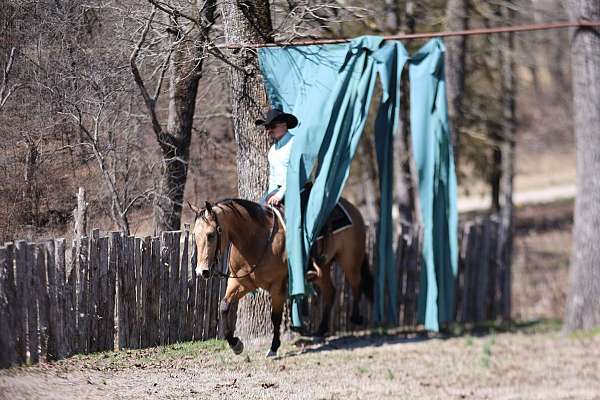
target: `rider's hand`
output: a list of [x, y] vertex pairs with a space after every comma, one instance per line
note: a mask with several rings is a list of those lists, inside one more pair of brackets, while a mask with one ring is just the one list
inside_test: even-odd
[[282, 200], [280, 196], [276, 194], [274, 194], [268, 198], [267, 203], [270, 205], [275, 206], [279, 206]]

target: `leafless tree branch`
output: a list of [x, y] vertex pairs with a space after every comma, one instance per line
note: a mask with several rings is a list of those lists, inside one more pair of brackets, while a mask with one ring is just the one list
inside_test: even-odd
[[166, 13], [175, 18], [182, 17], [186, 19], [195, 24], [197, 24], [197, 20], [178, 9], [174, 8], [169, 5], [159, 1], [155, 0], [146, 0], [150, 3], [157, 9]]
[[0, 84], [0, 110], [6, 103], [6, 102], [15, 91], [23, 85], [16, 84], [9, 88], [7, 92], [6, 92], [9, 81], [10, 74], [15, 57], [16, 48], [12, 46], [10, 53], [8, 61], [6, 66], [3, 70], [3, 78]]
[[163, 134], [162, 128], [158, 119], [155, 108], [157, 98], [165, 72], [164, 71], [169, 62], [165, 63], [159, 82], [155, 96], [156, 97], [151, 97], [146, 87], [143, 79], [138, 68], [136, 60], [144, 42], [145, 42], [147, 34], [156, 13], [156, 6], [152, 11], [152, 12], [132, 53], [130, 57], [130, 63], [135, 82], [139, 88], [151, 118], [153, 129], [157, 138], [160, 138]]

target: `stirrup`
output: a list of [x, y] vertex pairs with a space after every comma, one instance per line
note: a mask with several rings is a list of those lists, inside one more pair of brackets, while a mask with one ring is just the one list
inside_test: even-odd
[[311, 282], [319, 278], [320, 276], [320, 274], [315, 270], [310, 270], [306, 272], [306, 280], [309, 282]]

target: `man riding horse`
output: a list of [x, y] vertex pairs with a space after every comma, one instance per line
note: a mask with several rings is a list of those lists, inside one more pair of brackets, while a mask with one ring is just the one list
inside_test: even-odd
[[294, 141], [294, 135], [288, 131], [297, 126], [298, 122], [297, 118], [291, 114], [285, 113], [277, 109], [270, 109], [266, 114], [264, 119], [260, 119], [256, 121], [256, 126], [264, 126], [265, 130], [275, 141], [270, 148], [268, 153], [269, 169], [269, 184], [267, 193], [263, 201], [273, 206], [280, 206], [283, 202], [286, 186], [287, 169], [288, 169], [291, 151]]
[[[261, 202], [278, 208], [283, 212], [284, 200], [286, 186], [287, 170], [289, 166], [291, 152], [295, 137], [289, 130], [295, 128], [298, 124], [298, 119], [293, 115], [274, 108], [268, 110], [263, 119], [256, 120], [256, 126], [263, 126], [274, 141], [270, 148], [268, 153], [269, 171], [269, 183], [267, 191]], [[306, 276], [310, 282], [319, 276], [320, 270], [311, 263], [308, 267]], [[310, 189], [310, 184], [309, 182], [301, 193], [301, 203], [305, 207]]]

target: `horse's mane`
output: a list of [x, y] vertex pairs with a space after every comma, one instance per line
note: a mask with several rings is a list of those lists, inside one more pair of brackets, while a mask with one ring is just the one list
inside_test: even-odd
[[266, 209], [262, 205], [249, 200], [237, 198], [227, 198], [219, 201], [214, 204], [214, 206], [219, 206], [227, 208], [239, 216], [242, 216], [236, 205], [242, 207], [248, 214], [253, 220], [262, 225], [266, 225], [270, 223], [269, 215]]

